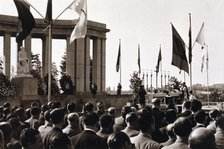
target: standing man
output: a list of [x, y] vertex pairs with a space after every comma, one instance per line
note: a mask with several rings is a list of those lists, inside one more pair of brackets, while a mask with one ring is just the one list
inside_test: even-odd
[[121, 95], [121, 91], [122, 87], [120, 83], [118, 83], [117, 88], [117, 95]]
[[189, 96], [188, 89], [185, 82], [182, 83], [181, 91], [182, 95], [182, 99], [185, 101], [189, 99]]
[[139, 100], [141, 107], [144, 107], [145, 105], [145, 98], [146, 92], [144, 88], [144, 85], [140, 85], [139, 92], [138, 94]]

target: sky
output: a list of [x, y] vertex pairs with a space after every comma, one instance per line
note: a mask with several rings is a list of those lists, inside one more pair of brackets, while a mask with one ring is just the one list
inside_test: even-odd
[[[181, 82], [185, 81], [188, 86], [190, 85], [189, 74], [179, 73], [179, 69], [171, 64], [172, 56], [172, 36], [171, 23], [172, 23], [184, 41], [188, 46], [189, 18], [189, 13], [191, 13], [192, 37], [193, 44], [204, 21], [205, 25], [205, 41], [208, 46], [209, 60], [208, 79], [210, 85], [218, 83], [224, 83], [224, 60], [223, 56], [224, 44], [224, 0], [140, 0], [87, 0], [87, 6], [88, 20], [104, 23], [110, 31], [107, 35], [106, 46], [106, 87], [110, 87], [111, 89], [115, 89], [120, 79], [120, 74], [116, 72], [116, 63], [119, 44], [119, 39], [121, 39], [121, 83], [124, 90], [129, 90], [131, 74], [135, 71], [139, 71], [137, 62], [138, 54], [138, 43], [140, 46], [140, 51], [142, 74], [148, 74], [148, 87], [151, 84], [150, 77], [152, 71], [152, 84], [155, 88], [155, 71], [160, 45], [162, 53], [162, 73], [177, 77]], [[202, 56], [201, 46], [195, 42], [192, 53], [192, 83], [207, 85], [207, 76], [206, 72], [202, 73], [200, 69]], [[59, 66], [63, 54], [66, 48], [66, 44], [64, 40], [53, 40], [52, 48], [53, 50], [53, 61]], [[15, 6], [13, 0], [1, 0], [0, 10], [0, 14], [17, 16], [17, 11]], [[53, 0], [53, 18], [55, 18], [73, 1], [71, 0]], [[47, 0], [28, 0], [44, 17], [45, 15]], [[58, 19], [77, 19], [77, 15], [70, 10], [66, 10]], [[33, 39], [32, 49], [33, 53], [40, 53], [41, 43], [40, 39]], [[0, 55], [1, 57], [3, 46], [2, 37], [0, 40]], [[40, 17], [31, 7], [31, 11], [36, 19]], [[15, 43], [15, 39], [12, 39], [12, 51], [16, 49]], [[158, 81], [158, 86], [161, 87], [161, 81], [159, 76]], [[147, 85], [146, 78], [144, 85]], [[163, 78], [163, 86], [165, 82]]]

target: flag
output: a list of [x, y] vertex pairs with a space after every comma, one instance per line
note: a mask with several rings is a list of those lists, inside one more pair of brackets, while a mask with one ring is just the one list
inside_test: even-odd
[[118, 72], [120, 67], [120, 55], [121, 51], [120, 53], [121, 46], [119, 41], [119, 46], [117, 59], [116, 68], [117, 73]]
[[191, 24], [191, 14], [189, 17], [190, 23], [189, 32], [188, 36], [189, 34], [189, 63], [193, 62], [192, 61], [192, 37]]
[[79, 17], [78, 21], [74, 29], [71, 34], [70, 39], [70, 43], [74, 41], [76, 39], [81, 38], [85, 38], [85, 37], [87, 30], [87, 4], [86, 0], [75, 0], [70, 6], [69, 8], [72, 10], [74, 10], [77, 14], [78, 12]]
[[204, 23], [203, 23], [200, 30], [196, 39], [196, 42], [200, 44], [202, 46], [202, 50], [206, 44], [205, 43], [204, 30]]
[[202, 55], [202, 59], [201, 68], [201, 72], [203, 72], [204, 68], [204, 64], [206, 67], [207, 72], [208, 70], [208, 63], [209, 59], [208, 54], [208, 47], [207, 45], [204, 49], [203, 47]]
[[141, 69], [140, 60], [140, 45], [138, 45], [138, 63], [139, 71], [139, 75], [141, 73]]
[[50, 24], [52, 20], [52, 0], [48, 0], [46, 13], [45, 18], [48, 24]]
[[172, 27], [172, 31], [173, 43], [173, 51], [172, 60], [171, 64], [177, 67], [181, 70], [183, 70], [188, 73], [189, 73], [188, 61], [187, 60], [185, 52], [185, 44], [181, 37], [176, 30], [172, 24], [171, 23]]
[[158, 74], [159, 70], [160, 63], [162, 59], [161, 50], [161, 46], [160, 48], [158, 58], [156, 67], [156, 71]]
[[16, 37], [16, 42], [21, 44], [22, 42], [29, 34], [34, 27], [35, 25], [35, 21], [33, 16], [23, 0], [14, 0], [14, 2], [16, 6], [18, 13], [18, 17], [22, 24], [22, 31], [17, 34]]

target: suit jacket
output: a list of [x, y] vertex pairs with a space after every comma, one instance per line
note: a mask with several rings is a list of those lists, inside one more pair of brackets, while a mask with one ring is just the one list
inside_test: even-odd
[[80, 134], [76, 135], [71, 138], [72, 144], [73, 142], [74, 149], [107, 149], [107, 145], [105, 140], [102, 138], [96, 135], [96, 133], [90, 130], [83, 130]]
[[125, 132], [129, 137], [133, 137], [138, 135], [139, 133], [139, 131], [127, 126], [124, 130], [121, 131]]
[[177, 138], [175, 142], [172, 144], [168, 146], [163, 147], [162, 149], [188, 149], [188, 143], [187, 139], [184, 140], [180, 138]]
[[162, 147], [163, 146], [158, 143], [152, 140], [150, 135], [149, 135], [145, 133], [140, 132], [137, 136], [129, 138], [131, 139], [131, 143], [135, 144], [135, 148], [138, 149], [161, 149]]
[[60, 133], [63, 133], [61, 129], [56, 127], [51, 128], [49, 131], [48, 131], [43, 134], [42, 137], [43, 149], [49, 149], [50, 147], [50, 142], [52, 138], [56, 135]]
[[223, 142], [224, 138], [224, 130], [223, 130], [218, 127], [216, 130], [215, 136], [216, 144], [216, 148], [219, 149], [223, 149], [224, 147], [224, 140]]

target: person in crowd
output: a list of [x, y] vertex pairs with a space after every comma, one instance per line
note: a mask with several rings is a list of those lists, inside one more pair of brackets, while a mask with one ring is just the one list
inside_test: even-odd
[[194, 116], [195, 122], [196, 122], [196, 126], [192, 128], [193, 130], [198, 128], [201, 127], [205, 127], [207, 122], [207, 119], [206, 114], [204, 110], [200, 110], [196, 112]]
[[22, 128], [18, 119], [14, 117], [12, 118], [11, 118], [7, 121], [11, 124], [12, 128], [12, 138], [11, 140], [7, 145], [8, 148], [22, 148], [22, 147], [19, 141], [20, 141], [20, 136], [22, 129]]
[[152, 113], [147, 110], [148, 109], [143, 108], [138, 112], [139, 116], [139, 126], [140, 132], [137, 136], [133, 137], [130, 138], [132, 143], [134, 144], [136, 149], [158, 149], [162, 148], [162, 145], [161, 145], [155, 141], [152, 140], [151, 135], [154, 128], [154, 119]]
[[10, 141], [11, 143], [12, 135], [12, 127], [10, 123], [5, 121], [6, 122], [0, 122], [0, 130], [2, 131], [4, 140], [4, 148], [7, 149], [7, 145]]
[[189, 99], [188, 87], [187, 86], [185, 82], [183, 82], [180, 89], [181, 90], [181, 94], [183, 101], [185, 101]]
[[224, 117], [222, 116], [221, 116], [217, 118], [216, 121], [216, 130], [215, 137], [216, 145], [216, 149], [223, 149], [224, 147]]
[[117, 88], [117, 95], [121, 95], [121, 91], [122, 87], [120, 83], [118, 83]]
[[40, 126], [45, 124], [45, 120], [44, 115], [45, 112], [50, 109], [49, 105], [47, 104], [43, 104], [41, 107], [41, 114], [40, 112], [39, 120]]
[[0, 129], [0, 148], [3, 149], [5, 148], [4, 143], [4, 136], [2, 131]]
[[174, 134], [175, 134], [177, 139], [176, 140], [174, 143], [168, 146], [164, 146], [163, 149], [188, 149], [188, 138], [192, 130], [192, 128], [190, 120], [187, 118], [181, 117], [179, 118], [174, 122], [173, 127]]
[[191, 101], [197, 99], [193, 93], [192, 89], [190, 92], [189, 90], [189, 100]]
[[63, 133], [67, 134], [69, 137], [75, 136], [76, 135], [81, 132], [81, 129], [79, 127], [79, 117], [78, 113], [72, 112], [74, 113], [69, 113], [68, 115], [67, 122], [68, 120], [68, 125], [63, 129]]
[[38, 129], [38, 131], [40, 132], [41, 138], [45, 132], [47, 132], [52, 128], [53, 124], [51, 123], [50, 116], [50, 112], [52, 111], [48, 110], [46, 112], [45, 110], [44, 117], [44, 121], [45, 119], [44, 125], [41, 125]]
[[68, 124], [68, 119], [67, 121], [68, 115], [68, 114], [72, 113], [76, 111], [76, 105], [73, 101], [72, 103], [68, 103], [66, 107], [66, 113], [64, 117], [65, 118], [64, 121], [65, 124], [64, 125], [65, 128]]
[[97, 135], [96, 132], [97, 132], [99, 127], [98, 125], [99, 119], [98, 115], [94, 112], [86, 112], [88, 113], [84, 113], [83, 118], [83, 122], [84, 130], [80, 133], [78, 135], [74, 136], [71, 138], [73, 145], [75, 149], [106, 149], [107, 147], [106, 141], [102, 138]]
[[43, 149], [43, 147], [40, 134], [38, 131], [32, 128], [25, 128], [22, 132], [20, 136], [21, 144], [23, 148], [24, 149]]
[[221, 116], [222, 116], [221, 112], [217, 109], [213, 109], [215, 110], [212, 110], [209, 112], [210, 122], [206, 128], [210, 129], [214, 134], [216, 131], [216, 119], [220, 117]]
[[94, 107], [93, 103], [89, 102], [87, 102], [83, 107], [81, 116], [79, 118], [79, 125], [82, 131], [83, 129], [83, 124], [82, 115], [83, 115], [88, 112], [93, 112], [94, 108]]
[[31, 115], [31, 117], [25, 121], [25, 122], [29, 123], [30, 127], [36, 129], [37, 131], [40, 125], [39, 119], [40, 113], [41, 112], [39, 108], [35, 106], [34, 105], [31, 109], [30, 113]]
[[26, 118], [25, 109], [22, 107], [20, 107], [16, 109], [14, 115], [19, 121], [20, 124], [22, 129], [27, 128], [29, 127], [29, 123], [25, 122]]
[[110, 149], [135, 149], [135, 146], [134, 148], [133, 143], [132, 145], [129, 137], [128, 137], [126, 133], [122, 132], [116, 132], [118, 133], [114, 133], [109, 136], [107, 141], [108, 147]]
[[99, 117], [104, 114], [105, 114], [105, 103], [102, 101], [100, 101], [96, 103], [96, 107], [97, 109], [96, 113], [97, 113]]
[[177, 114], [177, 117], [187, 117], [191, 115], [192, 114], [191, 107], [191, 101], [183, 101], [182, 105], [182, 109], [181, 113]]
[[53, 124], [53, 126], [50, 130], [45, 132], [42, 136], [42, 140], [44, 149], [49, 149], [50, 141], [52, 140], [53, 136], [57, 135], [58, 134], [63, 133], [62, 130], [62, 129], [64, 122], [64, 113], [62, 109], [60, 108], [57, 108], [53, 109], [50, 113], [50, 119]]
[[152, 134], [152, 139], [159, 143], [166, 141], [167, 137], [166, 139], [162, 136], [164, 136], [160, 130], [160, 128], [164, 127], [163, 123], [165, 122], [165, 117], [166, 115], [164, 111], [162, 109], [161, 111], [160, 103], [161, 103], [160, 99], [156, 98], [152, 99], [152, 105], [153, 103], [152, 109], [152, 113], [155, 120], [155, 129]]
[[115, 123], [113, 127], [114, 132], [120, 131], [124, 129], [127, 125], [125, 121], [126, 115], [131, 112], [132, 112], [132, 110], [130, 106], [126, 105], [122, 107], [121, 112], [121, 116], [116, 118], [115, 119]]
[[139, 102], [142, 108], [143, 107], [145, 106], [145, 95], [147, 94], [144, 88], [144, 85], [140, 85], [139, 92], [138, 91]]
[[115, 121], [116, 115], [116, 108], [114, 107], [109, 107], [108, 110], [108, 115], [112, 116]]
[[189, 149], [216, 149], [215, 137], [214, 135], [209, 129], [201, 127], [202, 128], [198, 128], [192, 131], [190, 135], [188, 140], [189, 142]]
[[166, 133], [169, 138], [166, 142], [161, 143], [162, 146], [167, 146], [173, 144], [176, 140], [176, 136], [173, 131], [173, 129], [174, 125], [172, 124], [168, 124], [166, 127]]
[[73, 149], [73, 147], [70, 139], [68, 135], [64, 133], [60, 133], [56, 135], [52, 138], [52, 140], [50, 144], [50, 149]]
[[96, 134], [101, 137], [107, 139], [110, 134], [113, 133], [114, 118], [112, 116], [105, 114], [101, 116], [99, 121], [100, 129]]
[[197, 100], [192, 100], [191, 103], [191, 108], [190, 108], [192, 112], [192, 113], [189, 117], [188, 115], [188, 119], [190, 119], [192, 124], [192, 128], [196, 126], [196, 123], [194, 117], [195, 113], [201, 110], [202, 109], [202, 105], [201, 101]]
[[96, 83], [93, 83], [91, 86], [91, 92], [94, 97], [97, 93], [97, 87]]
[[138, 115], [134, 112], [131, 112], [126, 115], [126, 119], [124, 120], [126, 120], [126, 124], [127, 124], [126, 128], [121, 131], [125, 132], [129, 137], [133, 137], [138, 135], [139, 133], [138, 119]]

